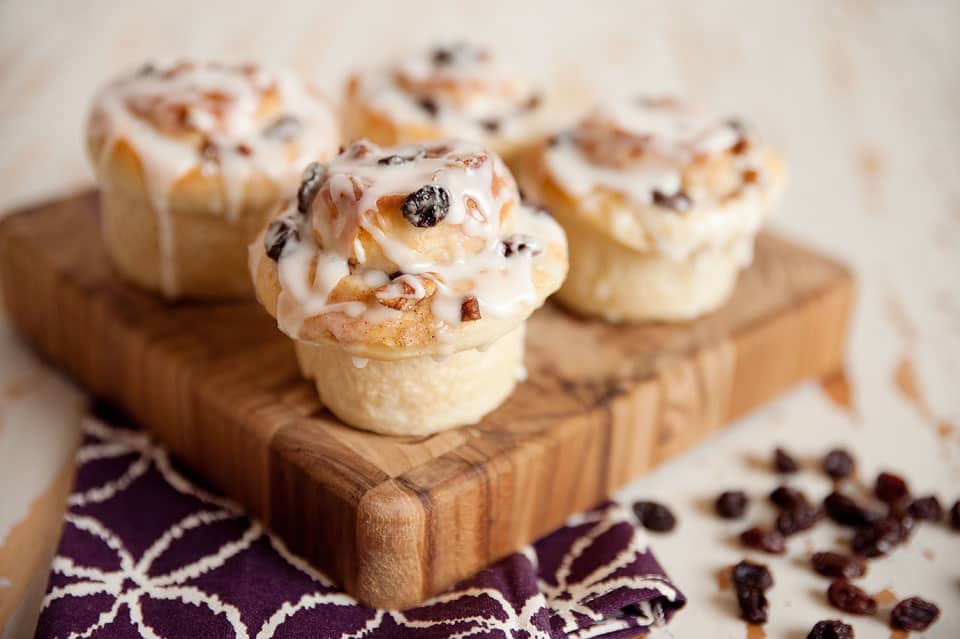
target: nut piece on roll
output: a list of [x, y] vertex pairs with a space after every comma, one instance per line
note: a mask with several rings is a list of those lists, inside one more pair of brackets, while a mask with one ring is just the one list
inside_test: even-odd
[[509, 163], [517, 150], [542, 133], [541, 96], [524, 80], [498, 64], [491, 52], [482, 47], [462, 42], [415, 52], [386, 67], [353, 74], [347, 84], [343, 111], [345, 139], [366, 138], [383, 146], [455, 138], [478, 140], [499, 154]]
[[336, 120], [329, 104], [295, 76], [263, 72], [253, 65], [233, 66], [211, 63], [180, 62], [169, 66], [147, 65], [108, 84], [95, 98], [87, 132], [87, 145], [100, 185], [103, 232], [108, 255], [123, 278], [168, 298], [233, 298], [251, 294], [246, 246], [262, 228], [270, 213], [298, 182], [302, 167], [310, 161], [332, 157], [340, 143]]
[[294, 342], [303, 374], [314, 381], [323, 403], [344, 422], [358, 428], [394, 435], [422, 435], [476, 422], [507, 399], [522, 371], [525, 320], [559, 287], [568, 269], [564, 232], [548, 214], [520, 203], [514, 179], [496, 154], [477, 143], [450, 141], [384, 148], [359, 139], [331, 162], [308, 165], [296, 198], [281, 208], [258, 240], [250, 246], [250, 267], [259, 300]]
[[518, 179], [527, 197], [546, 206], [566, 230], [570, 244], [571, 273], [556, 297], [572, 310], [611, 321], [688, 320], [715, 310], [730, 297], [740, 270], [752, 263], [754, 238], [782, 191], [785, 179], [781, 157], [759, 142], [739, 120], [714, 119], [671, 98], [643, 98], [604, 105], [586, 116], [579, 124], [532, 147], [521, 161]]

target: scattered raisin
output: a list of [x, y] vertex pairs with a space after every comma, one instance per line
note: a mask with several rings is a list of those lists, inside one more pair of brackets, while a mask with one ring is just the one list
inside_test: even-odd
[[767, 620], [768, 602], [764, 593], [760, 588], [737, 588], [737, 596], [738, 602], [741, 612], [741, 618], [750, 623], [765, 623]]
[[450, 197], [446, 189], [433, 184], [424, 186], [408, 195], [404, 200], [401, 206], [401, 210], [404, 217], [410, 224], [419, 228], [427, 228], [434, 227], [446, 217], [450, 206]]
[[299, 232], [297, 223], [288, 216], [283, 216], [270, 223], [266, 232], [264, 240], [265, 249], [269, 258], [275, 261], [279, 260], [287, 244], [290, 240], [299, 241]]
[[667, 507], [657, 502], [649, 501], [639, 501], [633, 504], [633, 510], [637, 517], [645, 528], [657, 532], [666, 532], [671, 530], [676, 526], [676, 521], [675, 517]]
[[775, 530], [767, 530], [757, 527], [753, 527], [741, 533], [740, 538], [741, 543], [746, 547], [772, 554], [781, 554], [785, 552], [785, 540], [783, 535], [779, 532]]
[[822, 513], [820, 508], [807, 504], [788, 510], [784, 510], [778, 514], [775, 524], [777, 530], [782, 534], [786, 536], [794, 534], [808, 529], [812, 527], [820, 520]]
[[473, 296], [469, 296], [464, 299], [461, 305], [461, 321], [475, 321], [481, 319], [481, 315], [479, 305], [477, 298]]
[[891, 613], [890, 625], [895, 629], [914, 631], [924, 631], [939, 618], [940, 612], [938, 606], [933, 603], [917, 597], [911, 597], [899, 602], [894, 608]]
[[715, 502], [715, 511], [720, 517], [728, 519], [736, 519], [742, 517], [745, 512], [748, 503], [748, 499], [746, 495], [743, 491], [725, 491], [718, 496]]
[[799, 469], [799, 465], [795, 458], [782, 448], [777, 447], [774, 452], [773, 466], [776, 472], [789, 474], [797, 472]]
[[949, 520], [951, 528], [955, 530], [960, 530], [960, 499], [951, 507]]
[[324, 168], [317, 162], [311, 162], [305, 169], [301, 178], [301, 183], [297, 194], [298, 210], [302, 213], [307, 213], [311, 206], [324, 180]]
[[833, 449], [827, 453], [822, 462], [822, 468], [827, 475], [834, 479], [842, 479], [848, 477], [852, 474], [855, 464], [853, 457], [846, 451], [842, 449]]
[[909, 496], [909, 489], [905, 480], [900, 476], [890, 473], [883, 472], [878, 475], [875, 483], [874, 492], [878, 499], [889, 504], [903, 500]]
[[839, 620], [824, 620], [816, 623], [808, 634], [806, 639], [854, 639], [854, 632], [851, 626]]
[[517, 254], [522, 254], [526, 253], [532, 256], [536, 256], [542, 253], [542, 249], [534, 238], [528, 235], [520, 234], [514, 234], [503, 240], [500, 246], [500, 253], [505, 257], [510, 257]]
[[827, 593], [828, 602], [835, 607], [850, 614], [865, 615], [873, 615], [877, 609], [877, 602], [859, 587], [844, 579], [836, 579], [830, 584]]
[[808, 500], [804, 494], [799, 490], [786, 485], [781, 485], [772, 491], [769, 496], [770, 501], [783, 510], [790, 510], [810, 505]]
[[922, 521], [940, 522], [943, 517], [943, 509], [939, 501], [936, 496], [930, 495], [913, 500], [909, 505], [907, 510], [914, 519]]
[[291, 140], [297, 137], [300, 133], [302, 129], [302, 125], [299, 119], [292, 115], [284, 115], [279, 117], [275, 120], [263, 130], [263, 136], [268, 138], [285, 141]]
[[877, 519], [876, 515], [860, 505], [848, 496], [835, 491], [829, 494], [824, 500], [824, 509], [829, 518], [840, 525], [853, 526], [864, 526], [872, 523]]
[[658, 190], [652, 191], [652, 200], [654, 204], [661, 207], [670, 209], [674, 211], [681, 212], [688, 210], [692, 203], [688, 195], [682, 189], [673, 194], [667, 195]]
[[854, 553], [870, 558], [878, 557], [889, 553], [898, 545], [908, 538], [913, 526], [913, 520], [909, 517], [900, 518], [889, 516], [874, 523], [858, 528], [851, 541], [851, 548]]
[[431, 98], [425, 96], [418, 99], [417, 103], [429, 116], [434, 117], [436, 116], [439, 110], [437, 103]]
[[840, 577], [850, 579], [863, 576], [867, 569], [866, 562], [862, 557], [855, 555], [846, 555], [834, 552], [818, 552], [813, 555], [811, 560], [813, 568], [818, 574], [829, 577]]
[[773, 578], [766, 565], [751, 562], [744, 560], [734, 566], [732, 570], [732, 580], [737, 587], [750, 588], [755, 588], [763, 590], [769, 590], [773, 585]]

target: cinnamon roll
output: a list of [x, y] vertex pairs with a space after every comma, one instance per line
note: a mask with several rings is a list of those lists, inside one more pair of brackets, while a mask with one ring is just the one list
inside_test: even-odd
[[360, 139], [327, 164], [313, 163], [306, 169], [297, 196], [280, 210], [250, 250], [250, 266], [259, 300], [295, 344], [303, 375], [313, 380], [324, 403], [346, 423], [359, 428], [387, 434], [420, 435], [478, 421], [510, 395], [522, 366], [524, 322], [562, 282], [568, 265], [564, 232], [549, 215], [521, 204], [513, 177], [496, 154], [474, 142], [436, 142], [387, 148]]
[[526, 81], [499, 65], [488, 49], [466, 43], [459, 43], [413, 53], [388, 67], [355, 74], [348, 80], [343, 111], [345, 139], [366, 138], [380, 145], [392, 145], [423, 141], [454, 138], [480, 141], [509, 162], [515, 151], [535, 136], [540, 124], [541, 96]]
[[570, 245], [570, 275], [556, 297], [575, 311], [612, 321], [687, 320], [715, 310], [729, 298], [740, 270], [751, 263], [755, 235], [782, 192], [785, 179], [781, 158], [738, 120], [713, 118], [689, 106], [670, 98], [644, 98], [605, 105], [589, 114], [575, 126], [533, 146], [521, 163], [518, 179], [528, 197], [544, 205], [566, 229]]
[[329, 104], [295, 76], [265, 72], [252, 65], [232, 66], [213, 63], [180, 62], [169, 66], [147, 65], [110, 83], [96, 97], [88, 125], [87, 144], [101, 191], [102, 226], [107, 251], [118, 272], [129, 281], [170, 298], [230, 298], [251, 293], [246, 248], [279, 200], [297, 184], [302, 167], [309, 161], [333, 157], [340, 142], [336, 121]]

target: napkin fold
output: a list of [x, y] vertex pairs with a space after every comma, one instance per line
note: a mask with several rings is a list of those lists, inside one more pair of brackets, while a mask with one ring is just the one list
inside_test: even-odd
[[484, 638], [521, 639], [572, 637], [630, 637], [667, 622], [685, 601], [651, 553], [646, 538], [625, 508], [610, 502], [570, 519], [563, 527], [416, 608], [404, 611], [374, 610], [361, 605], [284, 546], [283, 542], [244, 514], [238, 504], [206, 488], [173, 461], [166, 450], [141, 431], [87, 418], [84, 423], [85, 440], [77, 455], [77, 476], [37, 629], [37, 638], [97, 637], [202, 638], [404, 638], [447, 639]]

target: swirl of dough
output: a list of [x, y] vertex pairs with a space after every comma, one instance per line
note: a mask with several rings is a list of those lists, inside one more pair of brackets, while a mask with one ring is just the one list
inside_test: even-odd
[[457, 138], [481, 140], [502, 155], [530, 137], [536, 127], [542, 99], [524, 80], [500, 66], [487, 49], [464, 42], [416, 52], [385, 68], [354, 74], [347, 84], [344, 127], [347, 139], [365, 137], [385, 146], [426, 140]]
[[327, 102], [299, 79], [288, 73], [268, 73], [253, 65], [232, 66], [213, 62], [201, 63], [183, 61], [159, 67], [149, 64], [108, 84], [95, 98], [88, 129], [88, 147], [100, 175], [108, 174], [107, 165], [127, 155], [148, 190], [154, 207], [160, 215], [176, 200], [176, 187], [194, 191], [211, 191], [206, 210], [225, 214], [228, 219], [239, 214], [249, 182], [270, 183], [285, 191], [295, 184], [301, 167], [311, 160], [333, 156], [340, 141], [335, 117]]
[[780, 156], [761, 143], [739, 120], [714, 118], [673, 98], [646, 98], [604, 104], [584, 117], [576, 126], [545, 141], [525, 157], [521, 181], [524, 189], [540, 201], [566, 204], [560, 207], [608, 235], [612, 240], [639, 251], [655, 251], [676, 260], [684, 260], [705, 246], [725, 245], [742, 237], [752, 237], [783, 188], [784, 172]]
[[488, 345], [523, 322], [561, 284], [567, 268], [566, 242], [562, 230], [548, 214], [521, 204], [515, 182], [499, 156], [478, 143], [448, 141], [384, 149], [360, 139], [327, 164], [312, 164], [305, 172], [298, 196], [279, 211], [258, 242], [251, 245], [251, 267], [259, 297], [287, 335], [297, 340], [316, 343], [335, 342], [358, 356], [386, 360], [428, 355], [440, 356]]

